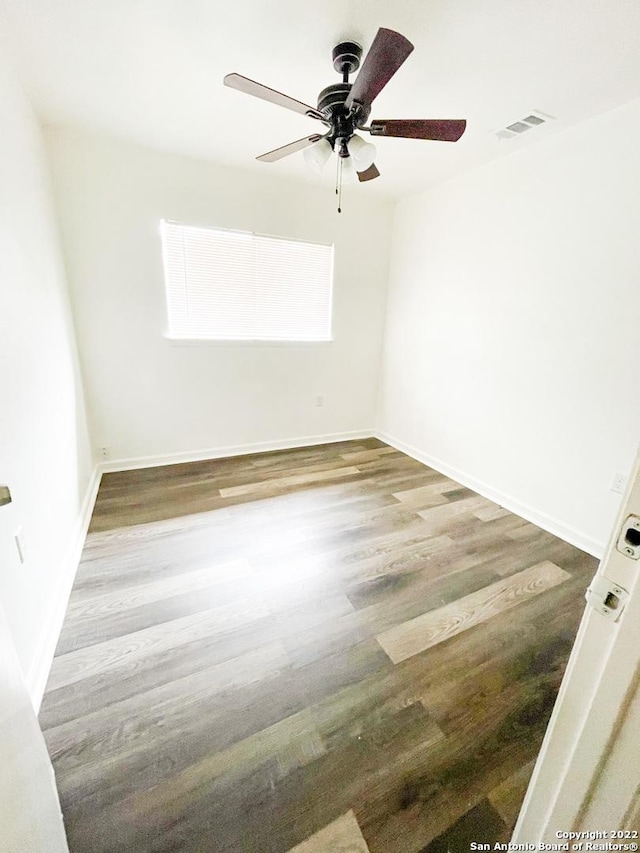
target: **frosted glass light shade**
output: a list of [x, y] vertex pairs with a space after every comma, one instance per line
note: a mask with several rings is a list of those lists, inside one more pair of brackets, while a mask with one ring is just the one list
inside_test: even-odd
[[331, 145], [327, 140], [323, 138], [311, 146], [303, 150], [303, 156], [306, 163], [312, 170], [318, 173], [321, 172], [333, 152]]
[[377, 152], [376, 147], [371, 143], [366, 142], [362, 137], [355, 135], [348, 141], [348, 148], [355, 165], [356, 171], [361, 172], [369, 168], [374, 162]]
[[358, 180], [357, 173], [357, 169], [352, 156], [341, 158], [342, 168], [342, 184], [350, 184], [354, 183]]

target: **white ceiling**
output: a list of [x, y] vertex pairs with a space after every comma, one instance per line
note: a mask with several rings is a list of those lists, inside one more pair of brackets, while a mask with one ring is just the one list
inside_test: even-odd
[[[469, 129], [458, 144], [376, 138], [381, 178], [357, 190], [399, 197], [535, 142], [546, 135], [640, 96], [640, 2], [635, 0], [313, 0], [0, 0], [0, 15], [24, 83], [45, 123], [78, 127], [160, 149], [332, 185], [331, 168], [318, 179], [307, 173], [300, 153], [274, 164], [256, 163], [255, 156], [317, 130], [315, 121], [223, 87], [223, 74], [236, 71], [315, 106], [318, 91], [340, 79], [332, 67], [331, 49], [339, 40], [355, 39], [368, 48], [379, 25], [397, 30], [412, 40], [416, 49], [374, 104], [372, 118], [467, 118]], [[514, 140], [499, 141], [492, 132], [537, 109], [557, 119]]]

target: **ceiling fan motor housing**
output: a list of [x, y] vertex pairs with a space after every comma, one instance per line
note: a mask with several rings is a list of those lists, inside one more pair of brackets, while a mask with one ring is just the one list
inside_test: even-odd
[[355, 110], [350, 110], [345, 107], [345, 102], [353, 84], [347, 83], [337, 83], [327, 87], [320, 92], [317, 103], [318, 110], [326, 119], [331, 128], [329, 139], [332, 146], [337, 138], [350, 139], [353, 135], [356, 129], [365, 123], [369, 111], [359, 107]]
[[337, 83], [329, 86], [322, 90], [318, 96], [317, 105], [317, 110], [330, 119], [336, 110], [344, 109], [344, 104], [349, 93], [352, 87], [351, 83]]

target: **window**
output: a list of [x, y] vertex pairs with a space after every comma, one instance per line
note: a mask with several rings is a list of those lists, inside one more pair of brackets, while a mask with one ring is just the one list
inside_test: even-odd
[[170, 337], [188, 339], [285, 341], [331, 341], [331, 316], [333, 261], [333, 246], [324, 245], [224, 229], [195, 227], [165, 220], [161, 224]]

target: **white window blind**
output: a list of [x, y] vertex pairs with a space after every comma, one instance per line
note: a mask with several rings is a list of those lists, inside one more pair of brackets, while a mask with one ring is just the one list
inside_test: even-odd
[[232, 230], [196, 227], [164, 220], [161, 229], [162, 235], [170, 337], [196, 339], [288, 341], [325, 341], [331, 339], [331, 317], [333, 262], [333, 247]]

